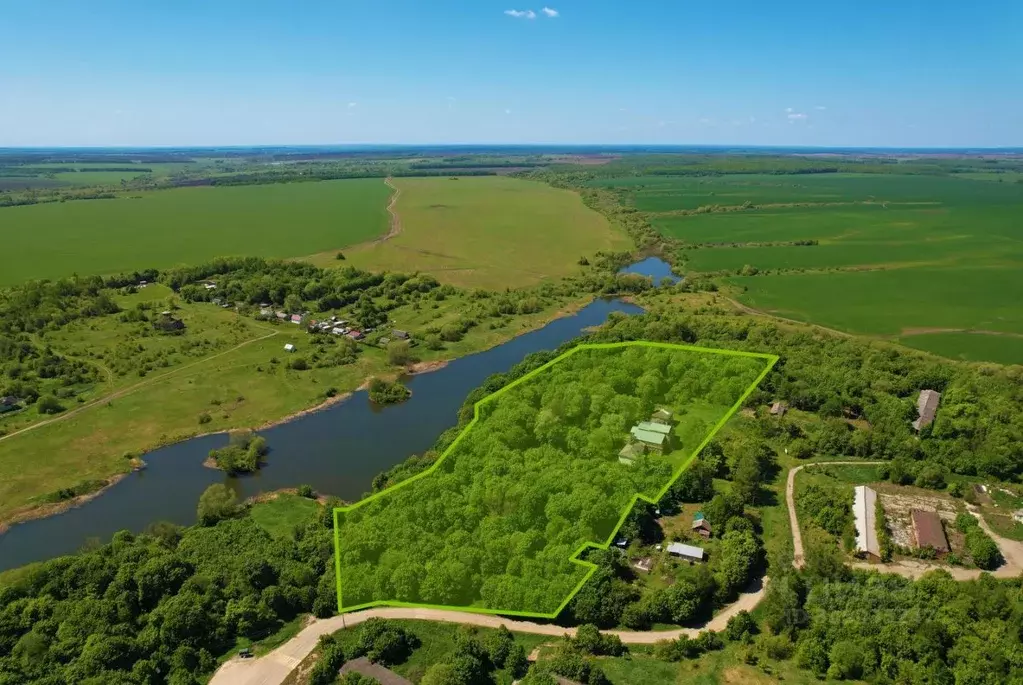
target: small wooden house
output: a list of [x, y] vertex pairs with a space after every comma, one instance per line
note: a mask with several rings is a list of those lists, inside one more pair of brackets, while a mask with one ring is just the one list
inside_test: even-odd
[[712, 531], [711, 527], [708, 521], [701, 516], [694, 519], [691, 525], [691, 531], [698, 534], [705, 539], [709, 539], [711, 537]]
[[656, 423], [665, 424], [671, 424], [673, 420], [673, 413], [669, 410], [663, 407], [655, 410], [651, 416], [651, 421]]

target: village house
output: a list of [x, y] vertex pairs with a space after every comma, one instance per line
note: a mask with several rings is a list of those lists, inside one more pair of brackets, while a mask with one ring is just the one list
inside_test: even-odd
[[284, 350], [290, 353], [290, 352], [294, 352], [296, 350], [296, 346], [293, 344], [289, 343], [284, 345]]
[[630, 433], [635, 440], [641, 443], [647, 448], [662, 452], [670, 448], [670, 435], [671, 427], [664, 424], [649, 422], [641, 422], [631, 429]]
[[274, 314], [273, 309], [266, 307], [261, 307], [259, 311], [260, 316], [264, 318], [271, 318]]
[[355, 672], [372, 679], [381, 685], [413, 685], [413, 683], [382, 665], [373, 663], [367, 657], [359, 657], [359, 658], [346, 662], [341, 668], [338, 673], [339, 677], [342, 677], [348, 673]]
[[212, 282], [206, 282], [208, 283], [204, 283], [204, 288], [207, 290], [212, 290], [217, 288], [216, 284]]
[[405, 331], [397, 329], [392, 330], [392, 337], [397, 340], [408, 340], [410, 337], [409, 333]]
[[709, 523], [701, 512], [697, 512], [691, 525], [691, 531], [698, 534], [705, 539], [711, 538], [712, 530]]
[[940, 517], [935, 512], [916, 509], [912, 509], [910, 515], [912, 528], [916, 542], [918, 548], [931, 547], [936, 553], [943, 554], [949, 552], [949, 547]]
[[867, 554], [880, 558], [880, 549], [877, 536], [876, 521], [877, 492], [866, 486], [857, 486], [854, 491], [853, 511], [856, 533], [856, 548], [858, 553]]
[[924, 389], [920, 393], [917, 404], [918, 418], [912, 422], [913, 429], [918, 432], [933, 422], [940, 400], [941, 395], [936, 391], [928, 389]]
[[787, 405], [781, 402], [777, 401], [772, 404], [770, 411], [770, 415], [782, 416], [786, 413], [788, 409]]
[[361, 331], [357, 330], [350, 330], [347, 334], [351, 339], [356, 340], [362, 340], [365, 336]]
[[686, 544], [674, 542], [668, 545], [667, 550], [670, 555], [679, 558], [691, 561], [703, 561], [705, 554], [702, 548]]
[[276, 311], [275, 314], [276, 318], [283, 321], [288, 319], [288, 315], [285, 312], [281, 311]]
[[301, 324], [303, 319], [302, 315], [298, 314], [294, 314], [290, 316], [290, 322], [294, 324]]
[[335, 327], [330, 330], [331, 334], [341, 336], [339, 335], [344, 335], [346, 332], [344, 328], [340, 327]]
[[662, 407], [656, 409], [651, 416], [651, 421], [656, 423], [665, 424], [670, 424], [673, 419], [673, 413], [667, 409]]
[[625, 445], [619, 453], [618, 456], [619, 462], [626, 465], [633, 465], [637, 459], [645, 453], [645, 447], [640, 443], [634, 443], [630, 442]]

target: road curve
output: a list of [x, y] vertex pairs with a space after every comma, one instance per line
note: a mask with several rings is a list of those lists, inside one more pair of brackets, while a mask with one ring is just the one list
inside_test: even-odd
[[[277, 649], [258, 659], [233, 659], [223, 664], [210, 681], [210, 685], [279, 685], [316, 646], [320, 637], [361, 623], [371, 618], [423, 620], [495, 628], [505, 625], [510, 631], [557, 637], [574, 634], [576, 629], [488, 615], [435, 609], [390, 607], [378, 608], [322, 619], [314, 619], [296, 636]], [[713, 617], [710, 621], [700, 628], [683, 628], [667, 631], [604, 631], [618, 636], [626, 644], [651, 644], [661, 640], [674, 639], [683, 635], [694, 637], [706, 630], [720, 631], [724, 629], [729, 618], [743, 610], [752, 610], [764, 596], [767, 578], [756, 587], [741, 594], [738, 599]]]

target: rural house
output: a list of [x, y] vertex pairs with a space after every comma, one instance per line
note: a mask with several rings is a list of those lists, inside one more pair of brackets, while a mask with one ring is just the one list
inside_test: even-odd
[[381, 665], [375, 664], [365, 657], [362, 657], [346, 662], [339, 671], [339, 676], [343, 676], [348, 673], [355, 672], [372, 679], [381, 685], [413, 685], [412, 682]]
[[347, 334], [347, 336], [354, 340], [360, 340], [365, 337], [363, 333], [357, 330], [350, 330]]
[[410, 334], [408, 332], [397, 329], [392, 330], [392, 337], [397, 340], [407, 340], [410, 338]]
[[298, 314], [294, 314], [290, 316], [290, 322], [294, 324], [301, 324], [303, 319], [302, 315]]
[[704, 551], [702, 548], [676, 542], [668, 545], [667, 550], [670, 555], [691, 561], [704, 561]]
[[691, 531], [698, 534], [703, 538], [708, 539], [711, 537], [712, 531], [710, 524], [704, 517], [702, 513], [698, 513], [691, 524]]
[[658, 408], [651, 414], [651, 421], [656, 423], [665, 424], [670, 424], [673, 418], [673, 414], [670, 410], [663, 408]]
[[781, 402], [776, 401], [772, 405], [770, 411], [771, 415], [782, 416], [787, 412], [787, 405]]
[[631, 434], [633, 438], [643, 444], [644, 447], [652, 449], [662, 453], [668, 442], [668, 436], [663, 433], [642, 429], [638, 426], [631, 428]]
[[912, 528], [918, 548], [930, 547], [939, 553], [946, 553], [950, 550], [940, 517], [934, 512], [917, 509], [912, 509], [910, 515]]
[[872, 555], [880, 559], [880, 549], [877, 536], [876, 521], [877, 492], [866, 486], [856, 486], [854, 497], [853, 510], [856, 532], [856, 548], [858, 553]]
[[284, 350], [288, 352], [293, 352], [297, 349], [296, 348], [294, 344], [289, 343], [284, 345]]
[[912, 422], [913, 428], [918, 432], [933, 422], [935, 417], [936, 410], [940, 401], [941, 394], [936, 391], [928, 389], [924, 389], [920, 393], [917, 404], [918, 418]]
[[626, 444], [618, 454], [618, 458], [619, 462], [626, 465], [630, 465], [634, 464], [636, 460], [646, 452], [643, 444], [630, 442]]

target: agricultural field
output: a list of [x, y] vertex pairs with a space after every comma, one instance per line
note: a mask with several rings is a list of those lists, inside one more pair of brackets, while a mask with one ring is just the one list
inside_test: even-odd
[[161, 268], [200, 263], [218, 256], [238, 255], [287, 258], [342, 248], [369, 240], [386, 232], [389, 223], [386, 207], [391, 191], [380, 178], [232, 187], [202, 187], [120, 194], [116, 199], [86, 200], [0, 208], [5, 248], [0, 255], [0, 285], [20, 283], [30, 279], [63, 277], [73, 273], [83, 275], [116, 273], [151, 267]]
[[[367, 244], [345, 252], [348, 262], [365, 270], [423, 271], [453, 285], [497, 289], [522, 287], [577, 272], [579, 257], [592, 256], [597, 251], [628, 250], [632, 245], [624, 233], [610, 226], [604, 217], [586, 207], [577, 194], [536, 182], [504, 177], [397, 178], [393, 181], [400, 193], [395, 209], [400, 220], [400, 232], [385, 240]], [[313, 260], [321, 266], [330, 265], [335, 255], [327, 253]]]
[[[876, 174], [820, 174], [791, 176], [741, 175], [710, 177], [638, 177], [591, 182], [616, 189], [625, 202], [646, 213], [655, 229], [684, 243], [680, 254], [688, 271], [726, 275], [740, 303], [768, 313], [856, 333], [883, 336], [952, 358], [1023, 364], [1023, 347], [1019, 339], [963, 334], [967, 332], [1023, 333], [1023, 270], [1023, 229], [1017, 220], [1023, 210], [1023, 184], [987, 182], [964, 175], [948, 176]], [[922, 333], [941, 337], [915, 337]]]
[[[476, 418], [423, 477], [399, 484], [346, 509], [336, 509], [340, 602], [343, 609], [392, 602], [465, 607], [488, 612], [555, 616], [593, 570], [573, 559], [587, 546], [607, 546], [638, 494], [655, 502], [769, 369], [771, 357], [713, 353], [683, 346], [647, 344], [593, 348], [582, 347], [534, 371], [477, 404]], [[629, 432], [660, 406], [672, 410], [677, 424], [664, 428], [666, 446], [644, 454], [641, 448], [624, 458], [619, 453], [632, 439]]]

